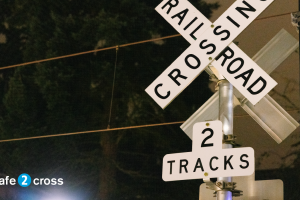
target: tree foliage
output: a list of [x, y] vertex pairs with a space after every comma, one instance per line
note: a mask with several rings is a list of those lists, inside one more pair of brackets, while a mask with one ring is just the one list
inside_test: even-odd
[[[45, 135], [107, 128], [108, 124], [115, 64], [116, 62], [116, 74], [110, 127], [119, 127], [185, 120], [211, 95], [207, 86], [208, 77], [204, 75], [199, 78], [164, 111], [144, 92], [145, 88], [178, 56], [188, 47], [188, 43], [180, 37], [157, 43], [149, 43], [120, 48], [117, 55], [115, 49], [31, 65], [2, 71], [1, 88], [2, 94], [0, 130], [2, 139]], [[69, 186], [78, 187], [89, 185], [93, 194], [88, 198], [97, 198], [103, 200], [116, 198], [121, 199], [161, 199], [170, 198], [179, 199], [190, 195], [189, 188], [178, 194], [178, 187], [182, 187], [183, 183], [171, 183], [167, 186], [161, 179], [161, 162], [164, 154], [189, 149], [191, 144], [188, 138], [180, 131], [178, 126], [161, 127], [102, 132], [98, 134], [71, 136], [15, 142], [3, 145], [1, 160], [10, 159], [1, 166], [4, 172], [15, 173], [24, 170], [36, 175], [64, 176]], [[161, 1], [132, 0], [96, 1], [63, 0], [59, 1], [41, 0], [0, 0], [0, 19], [2, 23], [0, 30], [7, 37], [7, 42], [0, 45], [2, 66], [48, 58], [148, 39], [159, 35], [164, 36], [177, 33], [154, 9]], [[210, 17], [212, 10], [217, 8], [218, 4], [208, 4], [201, 0], [190, 1], [206, 16]], [[193, 198], [199, 194], [192, 194]]]

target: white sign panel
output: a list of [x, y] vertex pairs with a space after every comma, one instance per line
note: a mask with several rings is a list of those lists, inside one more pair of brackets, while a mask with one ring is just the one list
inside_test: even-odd
[[210, 178], [216, 177], [239, 176], [251, 175], [254, 171], [255, 168], [254, 163], [255, 162], [254, 155], [254, 151], [251, 147], [244, 148], [222, 149], [222, 123], [219, 121], [214, 121], [210, 122], [202, 122], [194, 124], [193, 135], [193, 151], [184, 153], [170, 154], [166, 155], [163, 159], [163, 180], [168, 181]]
[[269, 91], [277, 85], [277, 82], [275, 81], [263, 70], [250, 58], [240, 49], [233, 43], [229, 47], [225, 48], [225, 50], [220, 53], [212, 63], [212, 64], [237, 90], [241, 93], [254, 105], [270, 92]]
[[206, 151], [206, 152], [211, 150], [209, 149], [222, 150], [222, 141], [223, 137], [222, 130], [222, 122], [217, 120], [218, 121], [211, 121], [207, 122], [195, 123], [193, 126], [193, 140], [192, 151], [195, 152]]
[[193, 179], [213, 178], [220, 177], [242, 176], [251, 175], [254, 171], [254, 150], [249, 147], [245, 148], [228, 149], [218, 150], [215, 149], [207, 152], [198, 153], [194, 152], [171, 154], [166, 155], [163, 160], [163, 181], [171, 181]]
[[[215, 57], [243, 31], [259, 14], [273, 2], [273, 0], [259, 1], [253, 1], [249, 2], [244, 0], [237, 0], [215, 23], [203, 33], [199, 39], [195, 42], [184, 52], [145, 90], [163, 109], [204, 70], [207, 65], [213, 61]], [[182, 22], [184, 19], [184, 15], [175, 15], [174, 18], [178, 17]], [[173, 7], [169, 6], [170, 13]], [[174, 3], [175, 1], [169, 1]]]

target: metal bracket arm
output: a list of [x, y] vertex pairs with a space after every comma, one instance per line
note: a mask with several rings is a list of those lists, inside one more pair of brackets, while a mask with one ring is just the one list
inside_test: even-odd
[[234, 182], [227, 182], [221, 181], [213, 182], [209, 180], [211, 179], [203, 179], [203, 180], [206, 184], [206, 188], [211, 190], [215, 190], [214, 195], [216, 195], [217, 191], [230, 191], [232, 192], [232, 196], [236, 197], [241, 196], [243, 195], [243, 191], [234, 189], [236, 188], [236, 183]]

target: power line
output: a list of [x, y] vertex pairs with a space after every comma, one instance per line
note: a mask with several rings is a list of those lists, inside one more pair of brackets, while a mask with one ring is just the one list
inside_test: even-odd
[[[56, 57], [45, 59], [18, 64], [4, 67], [1, 67], [0, 70], [11, 68], [33, 64], [49, 61], [56, 60], [64, 58], [77, 56], [85, 54], [93, 53], [106, 50], [115, 49], [117, 50], [122, 47], [125, 47], [134, 45], [162, 40], [181, 36], [180, 34], [177, 34], [173, 35], [151, 39], [120, 45], [105, 48], [87, 51], [78, 53], [72, 54]], [[108, 124], [108, 129], [104, 129], [88, 131], [77, 132], [69, 133], [57, 134], [41, 136], [28, 137], [24, 138], [9, 139], [5, 140], [0, 140], [0, 142], [3, 142], [18, 141], [36, 139], [47, 138], [63, 136], [74, 135], [91, 133], [95, 133], [111, 131], [123, 130], [141, 128], [158, 126], [169, 125], [184, 123], [184, 121], [180, 121], [178, 122], [174, 122], [164, 123], [145, 125], [134, 126], [115, 128], [110, 129]], [[267, 19], [286, 15], [291, 13], [282, 13], [284, 14], [275, 15], [267, 17], [256, 19], [255, 21]], [[250, 116], [248, 115], [240, 115], [236, 116], [233, 117], [241, 117]], [[289, 110], [292, 111], [300, 111], [298, 110]]]
[[[126, 44], [109, 47], [98, 49], [82, 52], [61, 56], [50, 58], [34, 61], [27, 62], [19, 64], [2, 67], [0, 69], [1, 70], [12, 68], [34, 64], [50, 61], [66, 58], [71, 57], [73, 57], [86, 54], [98, 52], [108, 50], [125, 47], [135, 45], [140, 44], [157, 41], [181, 36], [181, 34], [176, 34], [174, 35], [173, 35], [157, 38], [139, 41], [138, 42], [128, 43]], [[287, 13], [285, 13], [256, 19], [253, 21], [258, 21], [267, 19], [272, 18], [278, 17], [290, 14], [291, 12]]]
[[[278, 17], [286, 15], [289, 15], [294, 12], [287, 12], [289, 13], [284, 13], [276, 15], [264, 17], [254, 20], [257, 21], [268, 19], [271, 18]], [[295, 12], [297, 12], [296, 10]]]
[[140, 44], [144, 43], [151, 42], [159, 40], [162, 40], [175, 37], [181, 36], [180, 34], [177, 34], [173, 35], [157, 38], [146, 40], [120, 45], [109, 47], [98, 49], [82, 52], [61, 56], [50, 58], [34, 61], [24, 63], [2, 67], [1, 66], [0, 70], [11, 68], [12, 68], [34, 64], [50, 61], [66, 58], [71, 57], [73, 57], [86, 54], [98, 52], [108, 50], [124, 47]]
[[123, 130], [141, 128], [158, 126], [171, 125], [177, 124], [184, 123], [184, 121], [180, 121], [178, 122], [171, 122], [167, 123], [151, 124], [147, 125], [131, 126], [127, 127], [113, 128], [96, 130], [86, 131], [69, 133], [57, 134], [41, 136], [28, 137], [24, 138], [20, 138], [4, 140], [0, 140], [0, 143], [3, 142], [18, 141], [36, 139], [47, 138], [63, 136], [76, 135], [80, 134], [95, 133], [105, 132], [112, 131]]
[[[185, 122], [186, 121], [180, 121], [176, 122], [171, 122], [154, 124], [144, 125], [132, 126], [116, 128], [112, 128], [96, 130], [87, 131], [75, 132], [70, 133], [56, 134], [41, 136], [37, 136], [21, 138], [11, 139], [4, 140], [0, 140], [0, 143], [16, 141], [30, 140], [35, 139], [50, 138], [55, 137], [66, 136], [83, 134], [94, 133], [106, 132], [122, 130], [134, 129], [141, 128], [153, 127], [169, 125], [181, 124]], [[233, 117], [235, 118], [248, 117], [251, 115], [246, 114], [244, 115], [237, 115]], [[290, 110], [286, 112], [289, 112], [300, 111], [299, 109], [294, 109], [296, 110]]]
[[114, 95], [115, 79], [116, 73], [117, 63], [118, 53], [119, 47], [117, 47], [116, 50], [116, 55], [115, 62], [114, 73], [113, 77], [112, 90], [111, 99], [110, 108], [109, 117], [107, 129], [111, 128], [110, 127], [111, 117], [112, 110], [113, 100]]

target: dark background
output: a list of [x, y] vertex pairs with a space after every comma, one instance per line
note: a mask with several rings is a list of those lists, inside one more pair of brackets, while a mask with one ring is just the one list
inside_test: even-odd
[[[151, 42], [120, 48], [117, 55], [114, 49], [14, 68], [0, 70], [0, 115], [0, 140], [8, 139], [48, 135], [100, 129], [114, 128], [170, 122], [184, 121], [213, 94], [208, 87], [209, 79], [207, 74], [203, 73], [163, 111], [144, 91], [161, 72], [175, 60], [189, 45], [182, 37], [175, 37], [159, 43]], [[3, 199], [60, 200], [99, 199], [103, 200], [122, 199], [198, 199], [201, 180], [166, 182], [161, 179], [162, 159], [165, 154], [191, 151], [191, 141], [177, 125], [159, 126], [76, 135], [0, 143], [0, 171], [2, 175], [16, 178], [23, 173], [28, 173], [32, 178], [64, 178], [64, 186], [31, 186], [24, 188], [17, 186], [1, 186], [0, 195]], [[159, 36], [178, 34], [154, 9], [161, 1], [131, 0], [89, 0], [85, 1], [73, 0], [52, 1], [48, 0], [0, 0], [0, 32], [7, 38], [0, 45], [1, 67], [106, 47], [109, 47], [144, 40]], [[203, 1], [190, 0], [205, 16], [210, 17], [213, 9], [217, 9], [219, 4], [208, 4]], [[287, 174], [292, 172], [288, 171], [277, 177], [270, 172], [258, 173], [257, 178], [266, 179], [280, 178], [289, 182], [293, 179]], [[287, 199], [294, 199], [296, 191], [285, 193]], [[114, 99], [110, 106], [115, 66]], [[112, 110], [109, 124], [110, 109]]]

